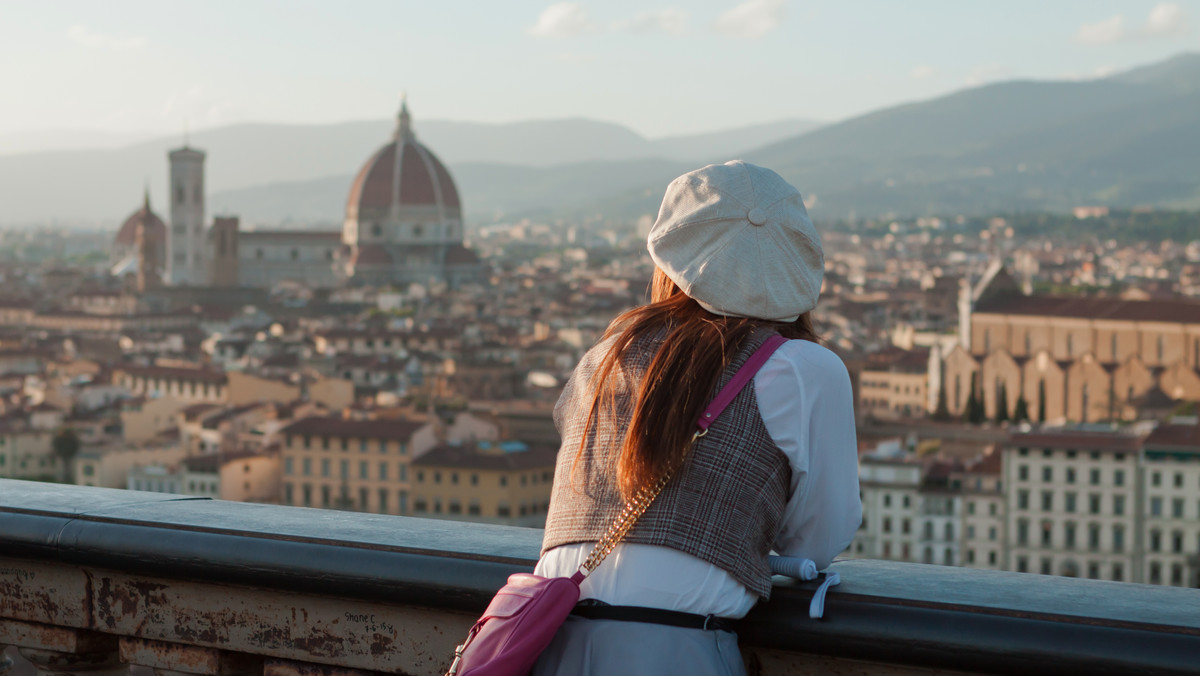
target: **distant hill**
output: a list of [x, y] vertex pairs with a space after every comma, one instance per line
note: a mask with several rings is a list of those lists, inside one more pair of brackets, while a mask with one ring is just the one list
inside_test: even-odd
[[1200, 55], [1188, 55], [1105, 79], [1085, 82], [1009, 82], [963, 91], [929, 101], [890, 108], [836, 124], [746, 153], [747, 159], [772, 167], [818, 199], [819, 207], [827, 216], [942, 213], [971, 213], [1041, 209], [1060, 210], [1079, 204], [1200, 206], [1200, 102]]
[[[452, 167], [469, 221], [570, 212], [608, 213], [609, 207], [599, 196], [643, 191], [652, 185], [657, 201], [669, 181], [693, 167], [695, 163], [664, 160], [627, 160], [621, 161], [579, 163], [545, 168], [483, 163], [464, 163]], [[213, 213], [239, 214], [245, 222], [317, 222], [340, 223], [353, 174], [347, 174], [304, 181], [286, 182], [219, 192], [209, 196]]]
[[[472, 220], [533, 214], [631, 217], [654, 212], [667, 181], [689, 168], [739, 157], [777, 169], [815, 203], [812, 211], [818, 219], [881, 215], [964, 214], [1065, 209], [1082, 204], [1200, 208], [1200, 54], [1187, 54], [1091, 82], [1016, 81], [968, 89], [926, 101], [895, 106], [823, 127], [797, 120], [704, 134], [648, 140], [622, 126], [582, 119], [535, 121], [498, 125], [415, 119], [416, 134], [446, 161], [460, 186], [465, 209]], [[192, 144], [209, 152], [208, 187], [212, 212], [238, 213], [248, 220], [274, 224], [286, 220], [340, 223], [352, 174], [390, 134], [391, 122], [372, 121], [320, 126], [240, 125], [196, 134]], [[177, 144], [171, 138], [118, 149], [0, 156], [0, 224], [58, 218], [119, 220], [140, 203], [142, 183], [148, 179], [154, 195], [165, 194], [166, 149]]]
[[[624, 162], [632, 160], [691, 160], [711, 156], [721, 156], [814, 128], [818, 123], [793, 120], [704, 134], [649, 140], [620, 125], [583, 119], [529, 121], [506, 124], [489, 124], [417, 119], [413, 121], [418, 136], [452, 168], [469, 163], [505, 164], [532, 168], [598, 162]], [[153, 199], [166, 194], [167, 150], [180, 145], [179, 138], [162, 138], [121, 148], [0, 155], [0, 224], [65, 219], [119, 221], [140, 204], [143, 185], [149, 183]], [[384, 120], [325, 125], [240, 124], [192, 134], [190, 145], [207, 151], [207, 190], [215, 197], [257, 186], [279, 183], [288, 195], [298, 182], [314, 181], [319, 184], [330, 176], [352, 174], [392, 134], [393, 122]], [[264, 196], [262, 204], [274, 203], [286, 208], [269, 211], [277, 218], [310, 210], [288, 205], [284, 195]], [[344, 191], [321, 211], [339, 219], [345, 198]], [[301, 203], [313, 202], [316, 198], [301, 194]], [[63, 193], [63, 185], [72, 186], [69, 195]]]
[[[896, 106], [741, 151], [715, 152], [687, 163], [597, 162], [537, 170], [500, 166], [451, 166], [463, 185], [465, 207], [479, 219], [500, 210], [511, 216], [526, 210], [562, 215], [601, 214], [612, 217], [632, 217], [655, 212], [665, 184], [674, 175], [705, 162], [721, 162], [735, 155], [776, 169], [816, 202], [812, 210], [816, 218], [871, 217], [883, 215], [970, 214], [1040, 210], [1062, 211], [1081, 204], [1106, 204], [1119, 207], [1150, 205], [1177, 208], [1200, 208], [1200, 89], [1200, 55], [1190, 54], [1098, 80], [1078, 82], [1006, 82], [965, 90], [931, 100]], [[259, 186], [238, 196], [246, 213], [271, 213], [265, 207], [284, 186]], [[631, 179], [645, 175], [650, 179], [636, 186]], [[350, 176], [338, 179], [347, 187]]]

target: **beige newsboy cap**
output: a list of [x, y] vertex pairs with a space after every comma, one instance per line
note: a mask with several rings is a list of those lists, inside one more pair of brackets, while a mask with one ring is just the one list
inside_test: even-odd
[[788, 322], [815, 308], [822, 283], [824, 263], [820, 240], [808, 215], [800, 193], [775, 172], [740, 160], [711, 165], [680, 176], [668, 186], [656, 221], [648, 235], [648, 250], [654, 261], [681, 290], [707, 310], [716, 314]]

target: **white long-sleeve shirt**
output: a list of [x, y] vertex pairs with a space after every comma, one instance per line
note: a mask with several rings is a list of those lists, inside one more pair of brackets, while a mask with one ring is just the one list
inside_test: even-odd
[[[756, 375], [753, 382], [760, 413], [773, 442], [786, 454], [792, 471], [790, 495], [773, 549], [781, 555], [812, 559], [821, 570], [851, 543], [861, 520], [853, 398], [846, 367], [830, 350], [809, 341], [792, 340], [779, 347]], [[742, 618], [759, 598], [718, 566], [674, 549], [652, 545], [621, 543], [581, 585], [581, 599], [597, 599], [611, 604], [650, 607], [731, 618]], [[595, 543], [578, 543], [550, 549], [539, 561], [534, 573], [544, 576], [569, 576], [579, 569]]]

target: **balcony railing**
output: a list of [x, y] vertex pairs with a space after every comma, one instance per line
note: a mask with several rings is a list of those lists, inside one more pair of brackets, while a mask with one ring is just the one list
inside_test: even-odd
[[[45, 675], [67, 673], [114, 676], [137, 664], [164, 674], [297, 676], [381, 671], [434, 676], [445, 670], [454, 645], [510, 573], [529, 569], [538, 553], [540, 530], [174, 497], [159, 494], [0, 480], [0, 645], [13, 645]], [[913, 666], [981, 673], [1195, 674], [1200, 647], [1200, 591], [921, 565], [857, 560], [834, 564], [844, 582], [829, 595], [823, 621], [806, 616], [813, 585], [779, 581], [769, 603], [759, 605], [739, 626], [741, 642], [750, 674], [831, 673], [910, 673]]]

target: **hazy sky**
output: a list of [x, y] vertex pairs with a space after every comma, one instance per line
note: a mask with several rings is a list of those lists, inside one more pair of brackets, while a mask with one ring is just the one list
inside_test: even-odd
[[540, 118], [587, 117], [621, 123], [652, 137], [796, 117], [832, 120], [1001, 78], [1088, 78], [1200, 48], [1200, 0], [1165, 2], [1129, 0], [745, 0], [585, 0], [574, 2], [523, 1], [250, 0], [173, 2], [129, 0], [30, 2], [26, 0], [0, 0], [0, 132], [72, 129], [170, 133], [246, 121], [316, 123], [386, 117], [395, 113], [401, 91], [406, 89], [418, 125], [421, 117], [493, 122]]

